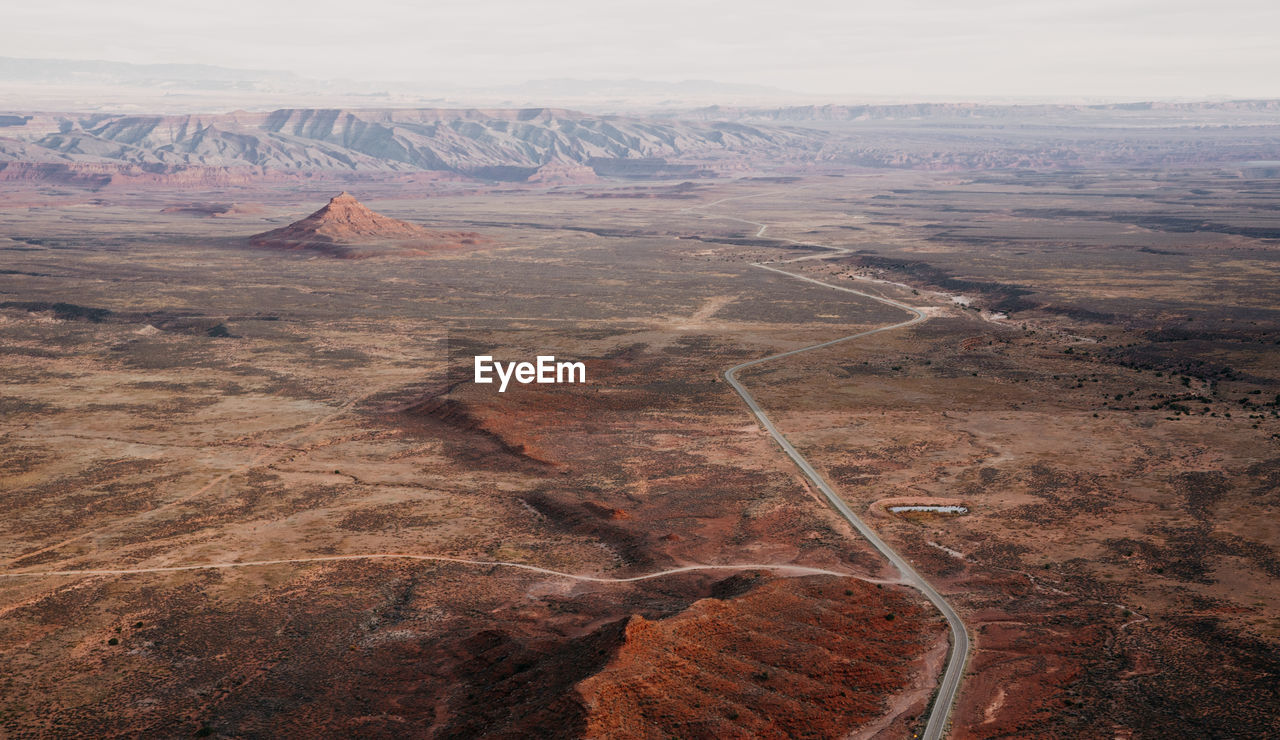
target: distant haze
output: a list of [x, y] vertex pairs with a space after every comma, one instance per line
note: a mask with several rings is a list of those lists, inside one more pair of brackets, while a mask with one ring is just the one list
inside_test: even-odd
[[750, 0], [429, 0], [308, 1], [236, 0], [189, 4], [153, 0], [107, 3], [96, 0], [39, 0], [6, 7], [4, 55], [15, 57], [101, 59], [139, 64], [202, 64], [290, 71], [309, 78], [413, 82], [445, 88], [506, 86], [537, 78], [640, 79], [669, 82], [694, 79], [780, 88], [821, 96], [976, 99], [997, 97], [1072, 98], [1280, 97], [1280, 3], [1275, 0], [883, 0], [792, 0], [785, 2]]

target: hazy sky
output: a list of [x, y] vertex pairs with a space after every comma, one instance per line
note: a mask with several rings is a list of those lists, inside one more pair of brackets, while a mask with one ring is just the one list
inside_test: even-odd
[[804, 92], [859, 95], [1184, 97], [1219, 95], [1280, 97], [1280, 0], [745, 0], [306, 0], [223, 0], [189, 3], [166, 0], [37, 0], [11, 3], [4, 11], [1, 55], [136, 62], [193, 62], [235, 67], [286, 69], [312, 77], [422, 81], [466, 85], [491, 85], [554, 77], [594, 78], [701, 79], [771, 85]]

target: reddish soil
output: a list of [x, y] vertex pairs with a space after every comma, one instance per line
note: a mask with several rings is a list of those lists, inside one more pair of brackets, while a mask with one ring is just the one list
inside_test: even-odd
[[537, 446], [524, 434], [518, 419], [501, 408], [452, 397], [449, 391], [439, 395], [432, 395], [397, 412], [393, 421], [399, 426], [422, 433], [425, 437], [440, 437], [451, 450], [475, 462], [496, 462], [490, 458], [497, 456], [505, 458], [502, 462], [511, 463], [511, 458], [547, 465], [557, 464], [549, 452]]
[[884, 699], [905, 690], [912, 677], [905, 663], [923, 649], [925, 636], [938, 637], [942, 628], [927, 624], [931, 616], [904, 592], [848, 580], [827, 578], [768, 581], [731, 600], [703, 599], [678, 615], [654, 622], [636, 614], [628, 620], [616, 653], [600, 672], [577, 685], [587, 710], [587, 737], [837, 737], [885, 713]]

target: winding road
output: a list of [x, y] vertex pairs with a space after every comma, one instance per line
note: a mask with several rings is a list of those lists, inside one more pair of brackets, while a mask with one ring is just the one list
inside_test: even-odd
[[[740, 371], [784, 358], [828, 347], [875, 334], [900, 329], [925, 321], [927, 317], [921, 310], [891, 299], [789, 272], [770, 265], [825, 258], [850, 253], [848, 249], [778, 238], [788, 243], [809, 245], [829, 252], [770, 263], [751, 263], [753, 267], [771, 271], [795, 279], [866, 298], [904, 311], [912, 316], [907, 320], [738, 364], [725, 371], [725, 379], [741, 397], [764, 428], [810, 481], [820, 490], [831, 506], [898, 570], [904, 583], [917, 589], [945, 616], [951, 636], [951, 650], [922, 737], [926, 740], [938, 740], [946, 734], [951, 710], [960, 686], [970, 646], [970, 638], [961, 618], [945, 598], [896, 551], [877, 535], [848, 505], [787, 439], [736, 376]], [[763, 237], [768, 225], [756, 221], [717, 215], [712, 216], [760, 226], [755, 236]], [[736, 198], [725, 198], [706, 205], [683, 209], [687, 211], [701, 210]], [[758, 197], [766, 194], [748, 195], [740, 198]]]
[[[970, 648], [970, 639], [961, 618], [940, 593], [900, 555], [863, 522], [806, 459], [795, 449], [737, 377], [740, 371], [777, 360], [920, 323], [928, 318], [921, 310], [895, 300], [786, 271], [774, 266], [847, 254], [849, 249], [775, 237], [779, 241], [826, 250], [822, 253], [768, 263], [754, 263], [750, 266], [864, 298], [908, 312], [911, 319], [737, 364], [724, 372], [727, 383], [740, 395], [758, 421], [836, 511], [900, 572], [901, 579], [891, 583], [902, 583], [916, 588], [945, 616], [951, 635], [951, 651], [922, 735], [927, 740], [938, 740], [945, 734]], [[445, 556], [404, 553], [371, 553], [112, 569], [0, 571], [0, 578], [113, 576], [328, 562], [396, 559], [518, 569], [549, 576], [596, 583], [626, 583], [697, 571], [769, 570], [797, 575], [829, 575], [855, 577], [847, 573], [797, 565], [761, 564], [688, 565], [630, 577], [609, 577], [573, 574], [517, 562], [477, 560]], [[241, 468], [218, 476], [199, 489], [147, 512], [148, 516], [192, 500], [233, 475], [256, 466], [296, 438], [313, 430], [353, 407], [359, 398], [320, 418], [288, 439], [261, 452]], [[727, 201], [773, 195], [776, 191], [721, 199], [707, 204], [685, 208], [683, 212], [703, 211], [702, 216], [737, 221], [758, 227], [756, 237], [764, 237], [768, 224], [725, 215], [704, 213], [706, 209]], [[53, 551], [97, 533], [91, 530], [7, 562], [10, 567], [18, 560]], [[865, 578], [859, 580], [888, 583]]]

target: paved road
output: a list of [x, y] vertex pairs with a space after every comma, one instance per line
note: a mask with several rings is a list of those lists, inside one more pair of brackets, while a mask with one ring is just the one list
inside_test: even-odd
[[[923, 735], [924, 740], [938, 740], [946, 734], [950, 713], [960, 686], [970, 646], [970, 639], [962, 620], [941, 594], [896, 551], [880, 538], [844, 501], [829, 484], [791, 444], [737, 378], [737, 374], [742, 370], [787, 357], [824, 348], [879, 333], [904, 328], [926, 320], [926, 315], [917, 308], [883, 297], [792, 273], [764, 263], [754, 263], [752, 266], [831, 289], [849, 293], [900, 309], [912, 316], [908, 320], [824, 342], [760, 358], [737, 365], [725, 371], [725, 379], [743, 399], [758, 420], [788, 456], [820, 491], [831, 505], [901, 573], [903, 582], [919, 590], [945, 616], [951, 635], [951, 651]], [[813, 244], [830, 252], [773, 263], [780, 264], [816, 259], [848, 253], [847, 249]], [[744, 219], [732, 218], [738, 221], [761, 225], [757, 236], [763, 235], [766, 225]], [[784, 239], [797, 245], [813, 243]]]
[[[927, 317], [918, 309], [890, 299], [792, 273], [764, 263], [754, 263], [755, 267], [828, 288], [852, 294], [903, 310], [912, 316], [908, 320], [742, 363], [725, 371], [725, 378], [742, 398], [759, 421], [790, 458], [823, 494], [830, 504], [900, 572], [903, 582], [916, 588], [945, 616], [951, 633], [951, 651], [923, 736], [927, 740], [939, 740], [945, 733], [951, 709], [958, 691], [970, 645], [968, 634], [959, 616], [940, 594], [901, 556], [864, 523], [801, 454], [795, 449], [736, 377], [739, 371], [779, 359], [883, 332], [899, 329], [924, 321]], [[851, 577], [845, 573], [794, 565], [749, 564], [685, 566], [632, 577], [616, 578], [572, 574], [516, 562], [475, 560], [442, 556], [396, 553], [359, 554], [118, 569], [52, 570], [0, 573], [0, 578], [67, 576], [105, 576], [264, 566], [292, 563], [305, 563], [355, 560], [401, 559], [455, 563], [491, 567], [507, 567], [576, 580], [605, 583], [633, 582], [693, 571], [766, 569], [804, 575], [832, 575]], [[823, 258], [850, 251], [843, 248], [812, 244], [829, 252], [773, 263], [782, 264]], [[187, 501], [233, 473], [227, 473], [196, 492], [159, 508], [166, 508]], [[309, 431], [348, 409], [354, 402], [319, 420], [303, 431]], [[758, 226], [757, 236], [763, 236], [768, 224], [725, 216], [730, 219]], [[51, 550], [92, 534], [86, 533], [40, 551]], [[700, 209], [738, 198], [728, 198], [684, 211]], [[811, 244], [788, 239], [781, 240], [797, 244]], [[759, 197], [773, 193], [762, 193], [744, 197]], [[250, 465], [261, 461], [257, 457]]]

